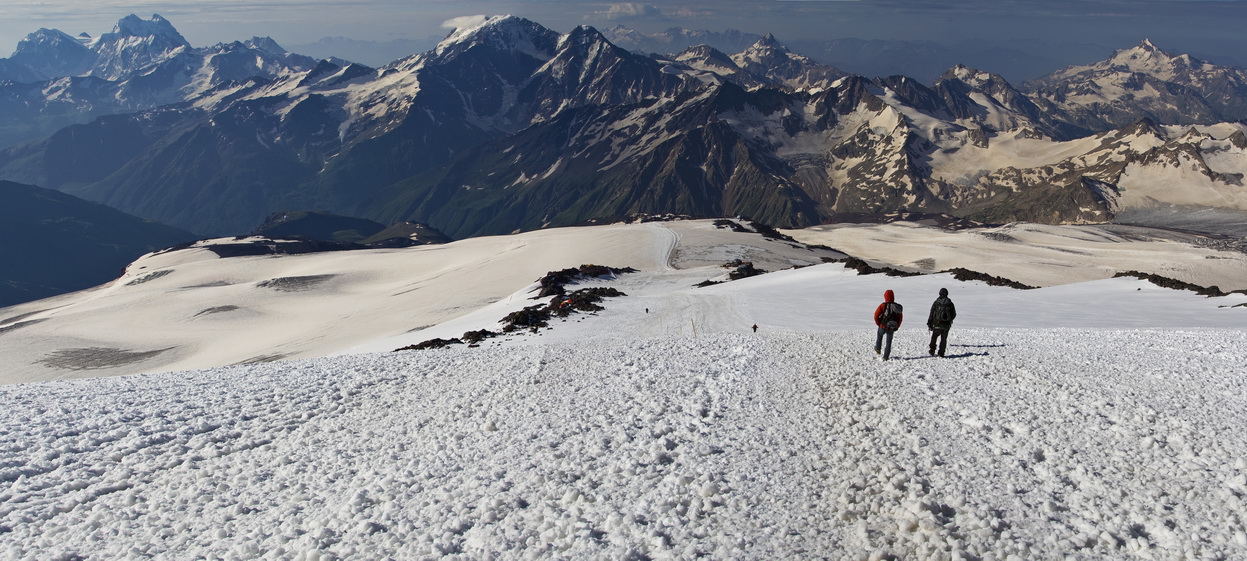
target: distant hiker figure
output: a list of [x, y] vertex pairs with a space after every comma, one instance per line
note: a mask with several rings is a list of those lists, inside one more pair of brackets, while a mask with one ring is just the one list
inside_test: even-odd
[[884, 302], [877, 307], [874, 314], [874, 321], [878, 327], [875, 348], [875, 352], [882, 355], [883, 360], [889, 360], [894, 332], [901, 326], [903, 318], [903, 306], [896, 302], [892, 289], [884, 292]]
[[937, 339], [939, 340], [938, 355], [944, 358], [948, 334], [956, 314], [955, 304], [948, 297], [948, 289], [942, 288], [939, 291], [939, 296], [934, 302], [931, 308], [927, 322], [927, 326], [931, 333], [931, 340], [929, 346], [929, 355], [937, 355]]
[[758, 325], [757, 324], [753, 324], [755, 325], [752, 325], [752, 331], [756, 333], [758, 329]]

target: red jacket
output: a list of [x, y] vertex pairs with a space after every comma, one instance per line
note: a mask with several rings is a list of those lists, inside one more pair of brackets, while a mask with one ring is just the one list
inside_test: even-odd
[[[878, 327], [883, 327], [881, 320], [887, 305], [895, 302], [894, 294], [892, 290], [886, 290], [884, 294], [885, 302], [880, 304], [876, 309], [873, 316], [875, 322]], [[899, 328], [903, 319], [903, 307], [896, 303], [897, 319], [897, 328]]]

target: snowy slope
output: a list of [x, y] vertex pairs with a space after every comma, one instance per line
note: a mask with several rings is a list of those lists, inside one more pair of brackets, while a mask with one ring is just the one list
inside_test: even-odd
[[1247, 554], [1243, 520], [1247, 445], [1241, 372], [1247, 340], [1242, 331], [965, 330], [955, 335], [952, 359], [919, 357], [917, 330], [903, 331], [897, 343], [904, 361], [873, 362], [867, 332], [723, 334], [671, 337], [586, 345], [573, 343], [354, 356], [187, 373], [5, 387], [0, 393], [7, 489], [0, 493], [0, 555], [6, 558], [169, 559], [216, 557], [228, 559], [451, 558], [856, 559], [890, 554], [905, 559], [966, 557], [1237, 558]]
[[[870, 260], [931, 272], [962, 267], [1050, 288], [1029, 292], [955, 281], [946, 274], [911, 278], [863, 277], [835, 263], [781, 272], [845, 255], [714, 227], [709, 220], [543, 230], [514, 236], [475, 238], [440, 246], [282, 256], [220, 258], [202, 246], [147, 256], [131, 265], [124, 276], [104, 287], [4, 309], [0, 316], [0, 382], [7, 383], [190, 369], [357, 352], [386, 351], [437, 337], [452, 338], [470, 330], [493, 329], [504, 315], [532, 304], [534, 282], [547, 272], [588, 263], [641, 270], [608, 282], [630, 296], [611, 303], [613, 328], [602, 328], [601, 336], [646, 337], [685, 332], [741, 332], [754, 323], [784, 329], [792, 315], [813, 314], [802, 322], [817, 330], [863, 328], [884, 287], [896, 290], [902, 302], [931, 298], [943, 285], [965, 299], [963, 324], [978, 327], [1244, 327], [1243, 309], [1218, 308], [1247, 301], [1242, 295], [1211, 299], [1130, 279], [1108, 279], [1117, 271], [1137, 270], [1228, 290], [1246, 289], [1247, 255], [1146, 236], [1114, 234], [1096, 228], [1019, 225], [977, 232], [947, 233], [939, 229], [901, 224], [868, 228], [821, 228], [791, 232], [806, 242], [824, 244]], [[694, 288], [701, 281], [727, 278], [721, 265], [735, 259], [749, 261], [772, 274], [713, 287]], [[1103, 311], [1094, 304], [1119, 297], [1138, 304]], [[555, 330], [541, 337], [586, 337], [582, 332]], [[842, 305], [866, 310], [853, 315], [832, 313]]]
[[[828, 225], [784, 232], [805, 243], [826, 245], [870, 261], [888, 264], [919, 272], [942, 271], [959, 267], [1003, 277], [1032, 286], [1051, 287], [1104, 279], [1125, 271], [1142, 271], [1204, 286], [1217, 286], [1227, 291], [1247, 289], [1247, 256], [1240, 252], [1226, 252], [1210, 238], [1163, 230], [1113, 225], [1063, 226], [1017, 223], [997, 227], [952, 231], [911, 223], [898, 222], [878, 225], [856, 224]], [[1170, 325], [1164, 322], [1152, 326]]]
[[[858, 275], [837, 264], [820, 264], [694, 289], [695, 281], [725, 277], [719, 262], [742, 257], [771, 270], [832, 255], [692, 221], [553, 230], [424, 248], [301, 256], [217, 259], [202, 247], [147, 257], [112, 286], [0, 311], [0, 346], [6, 375], [22, 369], [14, 354], [57, 338], [112, 336], [137, 349], [156, 348], [197, 321], [186, 314], [232, 301], [240, 308], [207, 314], [228, 321], [215, 333], [244, 348], [251, 341], [277, 348], [296, 330], [322, 353], [361, 340], [344, 355], [191, 371], [0, 386], [0, 559], [381, 559], [668, 559], [1061, 558], [1239, 558], [1247, 555], [1247, 390], [1247, 294], [1210, 299], [1121, 277], [1019, 292], [939, 275], [904, 278]], [[525, 306], [533, 278], [547, 270], [586, 262], [637, 267], [641, 271], [583, 283], [625, 291], [594, 315], [573, 315], [548, 330], [433, 351], [363, 352], [493, 325], [503, 312]], [[1169, 258], [1220, 265], [1232, 256], [1173, 242], [1095, 239], [1087, 229], [1053, 229], [1015, 235], [1063, 237], [1071, 270], [1130, 256], [1132, 266]], [[947, 359], [927, 357], [923, 312], [940, 287], [948, 287], [960, 310]], [[875, 358], [869, 314], [887, 287], [909, 311], [888, 363]], [[307, 292], [258, 291], [256, 282], [276, 276], [286, 288], [304, 286]], [[961, 240], [920, 229], [951, 255]], [[377, 338], [425, 322], [437, 323], [416, 332]], [[76, 377], [115, 373], [103, 369], [73, 371]], [[200, 359], [229, 355], [218, 348], [200, 352]]]
[[[274, 257], [237, 257], [223, 260], [202, 247], [151, 255], [132, 264], [126, 274], [112, 284], [81, 293], [7, 309], [3, 317], [24, 316], [3, 338], [4, 382], [210, 367], [242, 362], [316, 356], [376, 338], [440, 323], [505, 298], [551, 270], [577, 266], [607, 254], [618, 261], [609, 265], [654, 269], [656, 256], [648, 239], [656, 234], [650, 228], [605, 228], [586, 231], [554, 230], [525, 236], [469, 239], [449, 245], [397, 250], [357, 251]], [[129, 317], [127, 328], [118, 332], [115, 318]]]

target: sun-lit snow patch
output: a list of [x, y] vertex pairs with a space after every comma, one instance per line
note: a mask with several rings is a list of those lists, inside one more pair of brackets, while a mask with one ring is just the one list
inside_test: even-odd
[[1247, 255], [1191, 245], [1157, 231], [1114, 226], [1058, 226], [1022, 223], [984, 229], [949, 231], [905, 223], [880, 225], [828, 225], [784, 232], [806, 243], [824, 244], [865, 259], [888, 263], [911, 263], [929, 259], [934, 271], [958, 267], [985, 272], [1035, 286], [1050, 286], [1104, 279], [1116, 271], [1145, 270], [1205, 286], [1216, 285], [1228, 290], [1247, 289]]
[[[1122, 191], [1121, 200], [1124, 205], [1147, 206], [1157, 202], [1184, 205], [1196, 205], [1247, 210], [1247, 183], [1240, 179], [1238, 185], [1216, 180], [1203, 172], [1202, 166], [1182, 154], [1177, 166], [1129, 164], [1123, 173], [1119, 185]], [[1225, 159], [1213, 159], [1213, 163], [1225, 166], [1233, 166], [1236, 162], [1240, 167], [1230, 173], [1244, 173], [1240, 157]]]
[[981, 147], [969, 142], [964, 143], [956, 150], [936, 150], [929, 155], [933, 176], [953, 183], [964, 182], [983, 174], [1009, 167], [1024, 169], [1048, 165], [1086, 153], [1099, 145], [1099, 141], [1093, 138], [1086, 138], [1065, 142], [1059, 142], [1016, 135], [999, 135], [990, 137], [987, 147]]

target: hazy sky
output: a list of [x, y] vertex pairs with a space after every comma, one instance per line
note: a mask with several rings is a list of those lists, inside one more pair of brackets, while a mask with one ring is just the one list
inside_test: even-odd
[[[118, 19], [132, 12], [145, 18], [156, 12], [168, 19], [197, 47], [264, 34], [283, 44], [309, 43], [330, 35], [382, 41], [399, 38], [422, 40], [447, 33], [443, 23], [459, 16], [512, 14], [528, 18], [561, 32], [586, 23], [603, 29], [620, 24], [647, 32], [674, 26], [721, 31], [731, 28], [757, 33], [772, 32], [782, 40], [821, 38], [917, 39], [953, 42], [964, 40], [1074, 42], [1112, 49], [1132, 46], [1147, 36], [1163, 49], [1247, 66], [1247, 0], [797, 0], [633, 2], [530, 0], [497, 1], [445, 0], [4, 0], [0, 8], [0, 52], [7, 56], [23, 36], [43, 26], [74, 34], [85, 32], [95, 35], [110, 31]], [[1094, 59], [1106, 58], [1112, 50], [1097, 55]]]

